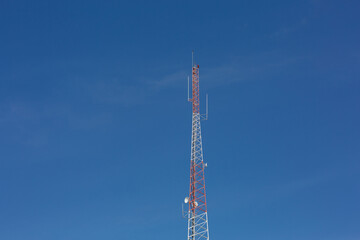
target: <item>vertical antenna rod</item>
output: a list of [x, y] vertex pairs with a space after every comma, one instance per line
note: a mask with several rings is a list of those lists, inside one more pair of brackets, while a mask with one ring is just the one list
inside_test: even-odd
[[206, 120], [208, 120], [208, 94], [206, 94], [206, 115], [205, 113], [206, 117]]

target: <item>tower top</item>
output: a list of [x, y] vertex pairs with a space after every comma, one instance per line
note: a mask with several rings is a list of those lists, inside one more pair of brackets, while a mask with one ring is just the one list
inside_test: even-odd
[[192, 70], [192, 99], [193, 114], [198, 114], [200, 113], [200, 109], [199, 90], [199, 65], [193, 65]]

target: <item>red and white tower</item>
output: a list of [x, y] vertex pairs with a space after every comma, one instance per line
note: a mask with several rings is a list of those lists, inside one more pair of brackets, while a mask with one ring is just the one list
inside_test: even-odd
[[[192, 131], [191, 150], [190, 173], [190, 184], [189, 195], [184, 202], [189, 204], [188, 217], [188, 240], [209, 240], [208, 220], [207, 209], [205, 185], [205, 177], [204, 170], [207, 165], [203, 160], [203, 156], [201, 132], [201, 128], [200, 121], [205, 117], [200, 114], [199, 87], [199, 66], [193, 63], [192, 70], [192, 98], [188, 100], [192, 102]], [[207, 114], [206, 112], [205, 118], [207, 118]]]

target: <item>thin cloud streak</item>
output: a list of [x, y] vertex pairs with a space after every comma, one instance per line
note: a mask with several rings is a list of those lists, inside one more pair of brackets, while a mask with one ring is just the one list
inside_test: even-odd
[[287, 197], [296, 193], [310, 189], [319, 185], [324, 184], [336, 177], [335, 173], [328, 172], [320, 173], [316, 175], [283, 183], [277, 185], [267, 186], [261, 189], [258, 189], [251, 193], [246, 193], [242, 192], [240, 198], [239, 196], [239, 201], [241, 201], [242, 205], [248, 204], [260, 201], [263, 202], [267, 202]]
[[[234, 83], [242, 81], [248, 81], [265, 80], [270, 76], [280, 72], [286, 68], [304, 59], [304, 57], [296, 56], [293, 57], [285, 56], [275, 52], [266, 52], [258, 55], [242, 57], [235, 61], [216, 67], [210, 67], [200, 68], [200, 79], [210, 88], [221, 85]], [[187, 76], [191, 75], [191, 71], [180, 70], [175, 73], [163, 76], [160, 80], [155, 80], [149, 81], [149, 85], [161, 91], [164, 88], [177, 87], [182, 83], [186, 83]]]

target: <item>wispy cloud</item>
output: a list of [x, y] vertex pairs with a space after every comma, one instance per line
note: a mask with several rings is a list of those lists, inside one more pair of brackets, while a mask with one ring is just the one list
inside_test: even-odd
[[163, 76], [159, 79], [157, 80], [153, 80], [148, 83], [151, 88], [158, 90], [169, 87], [173, 87], [178, 86], [181, 82], [185, 82], [190, 71], [182, 70], [178, 70], [177, 72], [167, 75]]
[[48, 142], [48, 138], [46, 134], [42, 131], [32, 131], [37, 125], [44, 115], [44, 109], [39, 107], [37, 108], [26, 103], [17, 101], [18, 102], [8, 102], [0, 104], [0, 129], [2, 128], [3, 132], [8, 131], [12, 133], [6, 136], [9, 142], [13, 141], [25, 145], [32, 147], [40, 147], [45, 146]]
[[0, 128], [4, 134], [0, 140], [21, 145], [33, 148], [41, 148], [47, 146], [55, 136], [51, 136], [60, 128], [83, 129], [90, 129], [95, 127], [104, 126], [108, 124], [112, 121], [112, 117], [110, 113], [102, 112], [97, 111], [93, 113], [79, 111], [66, 103], [43, 103], [29, 102], [21, 100], [13, 101], [0, 102]]
[[274, 185], [265, 186], [262, 188], [246, 193], [242, 192], [240, 200], [243, 204], [256, 202], [260, 201], [263, 202], [267, 202], [287, 197], [300, 192], [307, 191], [307, 190], [320, 185], [325, 184], [329, 181], [336, 177], [336, 174], [332, 172], [323, 172], [315, 175], [297, 179], [292, 180]]
[[211, 68], [205, 68], [202, 71], [202, 75], [201, 77], [206, 84], [211, 88], [212, 87], [246, 81], [265, 81], [282, 72], [304, 58], [300, 56], [289, 56], [283, 55], [277, 52], [263, 52], [265, 53], [249, 56], [244, 56], [239, 58], [235, 61], [221, 65], [222, 66]]
[[108, 104], [117, 104], [125, 106], [130, 106], [142, 103], [147, 94], [147, 90], [146, 87], [139, 85], [127, 85], [123, 83], [118, 79], [114, 79], [109, 81], [102, 81], [100, 80], [90, 84], [86, 83], [82, 86], [84, 92], [82, 92], [93, 100], [93, 101]]
[[320, 186], [325, 185], [334, 180], [357, 173], [359, 169], [358, 166], [351, 164], [340, 169], [334, 166], [328, 166], [322, 171], [309, 176], [305, 176], [301, 178], [295, 179], [289, 179], [286, 181], [276, 184], [268, 185], [255, 189], [251, 191], [238, 193], [239, 195], [239, 202], [244, 205], [255, 203], [257, 204], [267, 202], [271, 202], [275, 200], [278, 200], [292, 196], [305, 192]]
[[[89, 128], [109, 124], [112, 120], [112, 113], [97, 109], [96, 112], [83, 111], [77, 107], [83, 104], [90, 106], [101, 104], [112, 106], [127, 107], [146, 103], [161, 92], [170, 88], [186, 88], [187, 76], [191, 74], [191, 69], [185, 69], [180, 67], [176, 70], [166, 70], [167, 74], [146, 75], [137, 73], [132, 81], [121, 77], [101, 77], [101, 73], [94, 76], [89, 75], [63, 76], [57, 81], [51, 80], [57, 84], [53, 94], [62, 98], [55, 100], [49, 100], [38, 102], [29, 101], [21, 96], [16, 97], [12, 96], [0, 103], [0, 122], [3, 127], [10, 126], [14, 130], [12, 137], [17, 137], [26, 144], [44, 145], [50, 139], [47, 133], [34, 132], [40, 122], [45, 122], [50, 125], [52, 120], [76, 128]], [[277, 52], [266, 52], [259, 54], [240, 57], [230, 62], [225, 62], [218, 66], [209, 66], [200, 69], [200, 76], [202, 83], [209, 89], [222, 85], [232, 84], [243, 81], [262, 81], [296, 63], [302, 58], [283, 55]]]
[[[181, 87], [186, 88], [187, 80], [187, 76], [191, 75], [191, 69], [178, 66], [163, 67], [158, 73], [154, 74], [153, 70], [142, 69], [141, 73], [134, 72], [129, 80], [128, 72], [123, 76], [123, 71], [115, 70], [103, 63], [99, 63], [94, 60], [83, 60], [85, 62], [72, 60], [68, 62], [65, 61], [53, 63], [38, 63], [38, 67], [33, 66], [30, 71], [28, 68], [23, 75], [16, 76], [20, 79], [27, 77], [48, 78], [52, 86], [56, 86], [55, 90], [57, 95], [66, 97], [81, 96], [83, 101], [94, 102], [104, 104], [124, 106], [131, 106], [145, 103], [150, 98], [155, 96], [165, 89]], [[210, 88], [242, 81], [257, 80], [265, 80], [270, 76], [297, 62], [300, 58], [297, 56], [287, 56], [276, 51], [272, 51], [244, 56], [240, 56], [230, 61], [220, 63], [215, 66], [201, 66], [200, 71], [200, 77], [206, 88]], [[49, 69], [51, 65], [52, 72], [45, 72], [41, 69]]]
[[292, 24], [281, 28], [275, 31], [268, 35], [268, 37], [272, 39], [286, 36], [296, 31], [307, 24], [309, 18], [306, 16], [303, 17], [296, 22]]
[[[220, 85], [225, 85], [243, 81], [248, 81], [265, 80], [273, 75], [282, 71], [288, 67], [304, 59], [304, 56], [287, 56], [274, 51], [270, 52], [265, 52], [248, 56], [239, 57], [233, 61], [220, 64], [217, 66], [211, 66], [200, 68], [200, 80], [209, 88], [216, 87]], [[167, 88], [177, 87], [186, 83], [187, 76], [191, 75], [191, 69], [179, 69], [179, 70], [171, 74], [163, 76], [156, 80], [150, 79], [146, 81], [148, 86], [152, 89], [161, 90]]]

